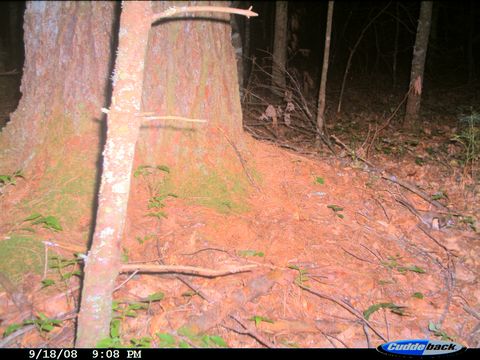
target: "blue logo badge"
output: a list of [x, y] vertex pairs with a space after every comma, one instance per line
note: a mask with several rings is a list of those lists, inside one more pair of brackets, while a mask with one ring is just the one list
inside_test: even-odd
[[457, 343], [449, 341], [430, 340], [424, 339], [417, 339], [413, 340], [401, 340], [389, 342], [381, 345], [377, 348], [378, 351], [385, 354], [393, 354], [402, 356], [433, 356], [444, 355], [462, 352], [466, 350], [466, 347]]

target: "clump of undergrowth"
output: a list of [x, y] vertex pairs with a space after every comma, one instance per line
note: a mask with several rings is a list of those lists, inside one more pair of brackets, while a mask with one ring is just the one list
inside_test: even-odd
[[21, 170], [18, 170], [11, 174], [0, 174], [0, 196], [3, 194], [4, 190], [7, 186], [14, 185], [16, 184], [16, 180], [19, 178], [24, 178], [24, 176]]
[[468, 114], [462, 114], [459, 118], [459, 125], [457, 133], [450, 139], [462, 146], [461, 159], [464, 171], [464, 175], [470, 175], [474, 181], [477, 180], [478, 168], [478, 161], [480, 158], [480, 113], [477, 112], [471, 109]]

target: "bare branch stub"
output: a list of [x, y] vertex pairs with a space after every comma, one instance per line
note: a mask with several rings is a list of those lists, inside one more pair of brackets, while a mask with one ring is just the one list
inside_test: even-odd
[[242, 9], [225, 7], [209, 6], [184, 6], [182, 7], [171, 7], [164, 11], [153, 15], [151, 21], [153, 23], [161, 19], [174, 16], [175, 15], [183, 13], [200, 12], [217, 12], [234, 14], [246, 16], [247, 18], [254, 17], [258, 16], [258, 14], [252, 11], [252, 6], [249, 7], [249, 9]]

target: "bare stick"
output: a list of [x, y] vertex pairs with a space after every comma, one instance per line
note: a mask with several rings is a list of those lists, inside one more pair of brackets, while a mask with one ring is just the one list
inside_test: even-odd
[[248, 179], [251, 185], [255, 187], [258, 191], [262, 191], [260, 189], [248, 171], [244, 160], [235, 144], [234, 144], [223, 130], [219, 127], [216, 128], [224, 135], [224, 136], [229, 144], [231, 145], [235, 152], [239, 160]]
[[361, 321], [367, 326], [378, 336], [384, 341], [387, 342], [386, 338], [378, 331], [372, 326], [370, 322], [363, 317], [357, 310], [332, 296], [326, 294], [316, 290], [310, 288], [302, 284], [298, 283], [297, 285], [304, 290], [309, 292], [317, 296], [331, 301], [337, 304], [347, 310]]
[[215, 277], [219, 277], [237, 273], [248, 272], [257, 267], [256, 265], [248, 265], [229, 269], [219, 270], [195, 267], [190, 266], [176, 265], [149, 265], [127, 264], [123, 264], [121, 267], [120, 272], [126, 273], [133, 272], [137, 271], [141, 273], [181, 273], [189, 275], [193, 275], [212, 278]]
[[200, 119], [195, 119], [177, 116], [144, 116], [144, 120], [177, 120], [187, 122], [202, 123], [206, 123], [207, 121], [208, 120]]
[[254, 17], [258, 16], [258, 14], [252, 11], [251, 12], [252, 6], [246, 10], [242, 9], [225, 7], [207, 6], [185, 6], [181, 7], [171, 7], [160, 13], [152, 15], [151, 24], [161, 19], [174, 16], [182, 13], [201, 12], [217, 12], [234, 14], [246, 16], [247, 18]]

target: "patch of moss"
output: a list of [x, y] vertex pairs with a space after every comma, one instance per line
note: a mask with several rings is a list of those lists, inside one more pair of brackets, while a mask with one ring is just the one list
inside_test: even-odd
[[13, 235], [7, 239], [0, 242], [0, 272], [6, 276], [14, 284], [20, 283], [26, 273], [32, 273], [41, 274], [44, 267], [44, 245], [39, 240], [29, 237]]
[[222, 171], [203, 168], [182, 175], [180, 180], [172, 168], [172, 173], [167, 176], [157, 188], [160, 194], [173, 193], [193, 204], [204, 206], [215, 210], [222, 214], [235, 213], [240, 213], [248, 211], [249, 207], [246, 201], [249, 185], [244, 173], [236, 174], [223, 169]]

